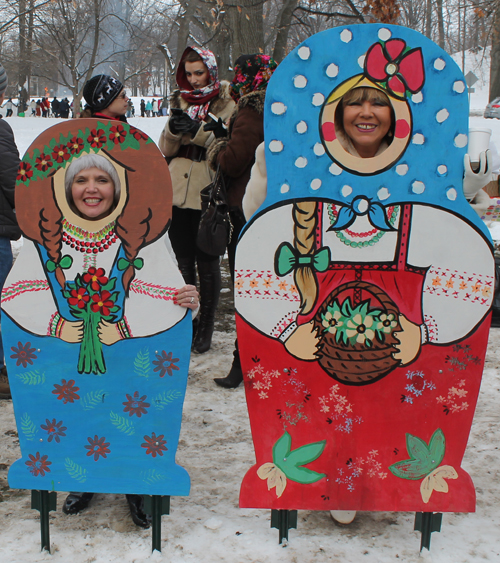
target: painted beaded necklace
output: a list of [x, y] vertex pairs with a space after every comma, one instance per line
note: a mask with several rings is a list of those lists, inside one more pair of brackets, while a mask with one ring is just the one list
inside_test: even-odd
[[63, 242], [77, 251], [87, 254], [96, 254], [108, 249], [114, 243], [118, 240], [115, 230], [115, 220], [97, 232], [90, 232], [83, 229], [70, 223], [64, 218], [62, 222], [63, 232]]
[[[375, 228], [365, 232], [356, 232], [346, 228], [344, 231], [335, 231], [337, 237], [344, 245], [356, 248], [361, 248], [374, 245], [382, 238], [386, 231], [381, 231]], [[332, 226], [334, 226], [337, 220], [339, 209], [335, 204], [328, 204], [327, 206], [329, 218]], [[388, 220], [393, 227], [399, 213], [399, 206], [390, 206], [387, 209]], [[351, 240], [345, 236], [344, 232], [350, 237], [365, 240]]]

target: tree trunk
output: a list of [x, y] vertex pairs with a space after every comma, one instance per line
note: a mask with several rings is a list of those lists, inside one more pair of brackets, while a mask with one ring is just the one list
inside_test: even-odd
[[239, 6], [229, 9], [229, 27], [232, 37], [232, 56], [235, 61], [241, 54], [248, 54], [263, 53], [264, 47], [264, 43], [263, 20], [262, 16], [263, 12], [263, 3], [259, 0], [239, 0]]
[[497, 3], [494, 15], [492, 31], [491, 61], [490, 72], [490, 84], [489, 101], [493, 100], [496, 97], [500, 97], [500, 3]]
[[427, 0], [426, 5], [426, 20], [425, 33], [426, 37], [431, 38], [432, 32], [432, 0]]
[[287, 54], [287, 48], [288, 36], [293, 14], [293, 12], [297, 6], [299, 0], [284, 0], [284, 2], [281, 11], [277, 20], [277, 34], [273, 53], [273, 57], [277, 62], [281, 62]]
[[190, 23], [198, 4], [193, 0], [181, 1], [181, 4], [184, 9], [184, 11], [180, 18], [179, 26], [177, 36], [177, 50], [176, 54], [177, 60], [177, 66], [183, 52], [187, 46], [190, 30]]
[[440, 47], [444, 49], [445, 47], [444, 21], [443, 16], [443, 0], [436, 0], [436, 7], [438, 23], [438, 43]]
[[18, 84], [18, 89], [21, 89], [24, 85], [26, 81], [28, 72], [27, 71], [27, 60], [28, 56], [27, 51], [27, 44], [26, 37], [27, 33], [26, 16], [26, 0], [19, 0], [19, 61]]

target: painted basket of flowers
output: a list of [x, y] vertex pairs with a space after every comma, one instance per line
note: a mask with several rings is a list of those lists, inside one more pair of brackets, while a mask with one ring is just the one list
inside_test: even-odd
[[[378, 287], [367, 282], [353, 281], [339, 286], [332, 291], [318, 310], [314, 318], [314, 326], [318, 331], [320, 339], [317, 356], [321, 367], [333, 378], [345, 384], [356, 385], [363, 385], [371, 383], [383, 377], [399, 365], [400, 361], [394, 358], [393, 354], [398, 351], [395, 346], [399, 342], [393, 334], [402, 328], [399, 322], [399, 310], [390, 297]], [[355, 298], [367, 293], [370, 297], [364, 300]]]

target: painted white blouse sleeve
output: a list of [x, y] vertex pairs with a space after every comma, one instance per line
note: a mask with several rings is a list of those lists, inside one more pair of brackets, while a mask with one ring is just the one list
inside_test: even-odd
[[422, 307], [424, 319], [423, 342], [438, 343], [449, 343], [464, 337], [475, 328], [488, 312], [493, 298], [495, 277], [492, 250], [485, 237], [463, 219], [445, 211], [426, 206], [415, 205], [413, 208], [408, 259], [410, 265], [427, 268], [422, 295]]

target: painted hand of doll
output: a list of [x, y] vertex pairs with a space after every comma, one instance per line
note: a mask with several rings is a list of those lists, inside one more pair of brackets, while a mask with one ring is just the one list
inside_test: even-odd
[[479, 162], [480, 166], [477, 172], [473, 171], [471, 167], [470, 158], [468, 154], [464, 154], [464, 171], [463, 189], [465, 197], [470, 200], [478, 193], [480, 189], [486, 186], [491, 180], [492, 174], [491, 151], [487, 150], [480, 153], [479, 158]]
[[102, 319], [98, 326], [99, 340], [104, 344], [109, 346], [115, 343], [121, 339], [120, 333], [118, 331], [115, 323], [110, 323]]
[[83, 321], [65, 321], [61, 330], [60, 335], [60, 339], [66, 342], [73, 343], [77, 343], [82, 341], [83, 337]]
[[317, 347], [319, 343], [318, 330], [314, 328], [314, 321], [309, 321], [311, 322], [299, 326], [285, 342], [285, 347], [290, 354], [297, 358], [305, 360], [316, 360]]
[[193, 310], [197, 308], [199, 304], [199, 294], [195, 286], [191, 285], [186, 285], [179, 289], [174, 297], [174, 303], [180, 306]]
[[398, 320], [403, 330], [393, 333], [399, 343], [394, 346], [400, 351], [393, 354], [393, 358], [401, 360], [401, 364], [405, 365], [413, 361], [419, 354], [421, 346], [421, 333], [420, 326], [409, 321], [404, 315], [400, 315]]

